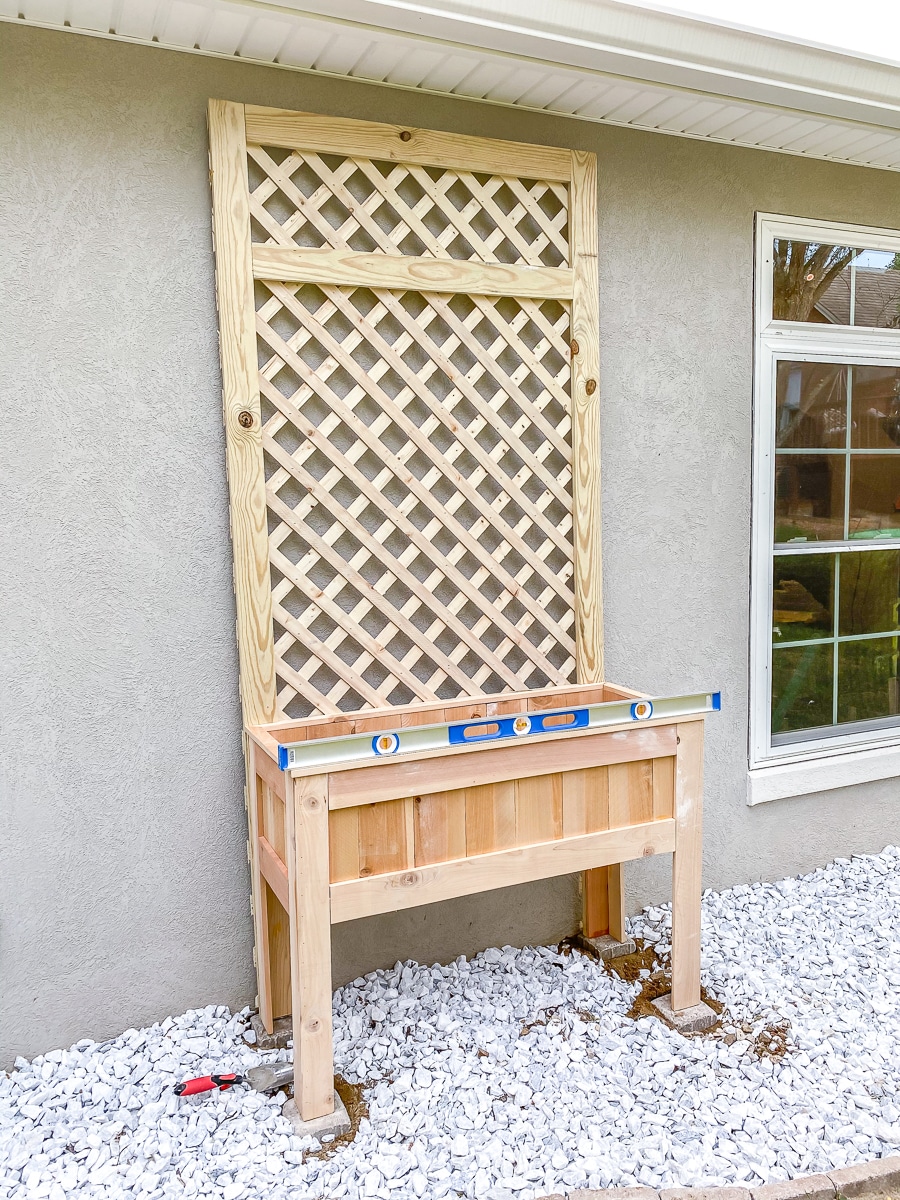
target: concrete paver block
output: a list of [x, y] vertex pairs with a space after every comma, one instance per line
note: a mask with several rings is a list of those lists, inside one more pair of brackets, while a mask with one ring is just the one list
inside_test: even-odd
[[659, 1193], [653, 1189], [638, 1186], [620, 1188], [602, 1189], [579, 1189], [569, 1193], [564, 1200], [659, 1200]]
[[262, 1050], [285, 1049], [293, 1037], [292, 1017], [288, 1016], [275, 1019], [273, 1033], [269, 1034], [266, 1030], [258, 1013], [250, 1017], [250, 1027], [256, 1035], [256, 1041], [251, 1043], [254, 1049]]
[[838, 1194], [849, 1198], [871, 1193], [884, 1193], [895, 1192], [900, 1186], [900, 1155], [884, 1158], [827, 1172], [828, 1177], [833, 1183]]
[[738, 1187], [678, 1188], [659, 1189], [660, 1200], [751, 1200], [749, 1189]]
[[830, 1178], [822, 1173], [786, 1181], [775, 1182], [751, 1189], [753, 1200], [834, 1200], [836, 1189]]
[[334, 1096], [334, 1112], [306, 1122], [300, 1116], [295, 1100], [287, 1100], [282, 1109], [283, 1115], [289, 1119], [297, 1136], [311, 1135], [319, 1139], [330, 1136], [334, 1137], [349, 1132], [352, 1124], [344, 1104], [336, 1090]]
[[[598, 951], [604, 961], [636, 952], [636, 944], [631, 938], [620, 942], [608, 935], [585, 939]], [[619, 1191], [632, 1190], [636, 1189], [619, 1189]]]
[[[900, 1192], [900, 1156], [892, 1156], [821, 1174], [763, 1185], [749, 1189], [741, 1187], [669, 1188], [657, 1190], [641, 1187], [598, 1189], [580, 1189], [567, 1194], [564, 1200], [836, 1200], [836, 1197], [887, 1196]], [[555, 1195], [541, 1200], [563, 1200]]]
[[[671, 994], [666, 994], [650, 1002], [661, 1018], [672, 1028], [683, 1034], [700, 1032], [713, 1026], [719, 1018], [712, 1008], [703, 1002], [677, 1013], [671, 1008]], [[747, 1189], [736, 1189], [740, 1191], [747, 1191]], [[686, 1189], [678, 1189], [681, 1193]]]

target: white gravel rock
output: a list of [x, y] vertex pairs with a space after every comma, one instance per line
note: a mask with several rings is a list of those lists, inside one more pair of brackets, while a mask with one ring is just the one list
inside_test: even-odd
[[[648, 1017], [633, 1023], [626, 1015], [637, 990], [583, 957], [562, 958], [551, 948], [492, 948], [470, 961], [427, 967], [408, 962], [354, 981], [334, 994], [336, 1069], [351, 1081], [365, 1083], [370, 1112], [351, 1145], [336, 1147], [328, 1159], [304, 1159], [313, 1139], [298, 1139], [280, 1112], [280, 1100], [239, 1089], [179, 1100], [171, 1090], [179, 1079], [286, 1058], [286, 1052], [261, 1054], [246, 1036], [247, 1014], [209, 1006], [99, 1044], [86, 1040], [29, 1061], [19, 1058], [11, 1075], [0, 1074], [0, 1200], [166, 1200], [171, 1197], [417, 1200], [465, 1197], [524, 1200], [583, 1187], [750, 1184], [807, 1174], [900, 1151], [900, 942], [900, 850], [890, 847], [877, 856], [842, 859], [806, 877], [706, 894], [703, 899], [703, 980], [727, 1008], [726, 1029], [688, 1041]], [[655, 905], [630, 922], [630, 934], [652, 941], [663, 958], [670, 948], [671, 908]], [[787, 1054], [776, 1060], [757, 1056], [759, 1031], [781, 1025], [787, 1032]]]

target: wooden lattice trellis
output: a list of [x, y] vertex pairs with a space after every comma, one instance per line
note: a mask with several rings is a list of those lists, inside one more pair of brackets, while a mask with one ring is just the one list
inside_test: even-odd
[[[270, 297], [258, 311], [258, 334], [268, 356], [260, 375], [267, 477], [279, 709], [297, 716], [567, 682], [574, 672], [570, 475], [565, 347], [569, 315], [558, 305], [527, 308], [515, 301], [267, 282]], [[525, 371], [541, 381], [531, 397], [521, 384]], [[504, 352], [513, 344], [514, 372], [504, 370]]]
[[[589, 154], [213, 101], [210, 122], [217, 277], [243, 704], [246, 724], [601, 680], [602, 676], [599, 467], [596, 161]], [[613, 929], [622, 921], [618, 875], [612, 867]], [[605, 878], [596, 907], [606, 910]]]

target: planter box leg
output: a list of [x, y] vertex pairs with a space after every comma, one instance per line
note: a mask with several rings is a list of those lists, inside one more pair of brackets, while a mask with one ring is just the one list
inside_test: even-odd
[[274, 1028], [270, 933], [270, 919], [267, 888], [259, 870], [258, 840], [261, 824], [261, 808], [260, 781], [256, 772], [256, 749], [252, 740], [245, 735], [246, 793], [249, 829], [250, 864], [255, 941], [255, 960], [257, 972], [259, 1019], [266, 1033], [271, 1034]]
[[677, 725], [678, 744], [676, 754], [675, 805], [676, 831], [676, 845], [673, 860], [672, 981], [671, 1008], [676, 1014], [700, 1004], [700, 916], [702, 849], [703, 722], [693, 721]]
[[589, 938], [600, 937], [607, 934], [616, 942], [625, 942], [625, 901], [622, 874], [622, 864], [613, 864], [584, 872], [583, 881], [584, 892], [583, 921], [584, 935]]
[[295, 779], [286, 812], [289, 882], [294, 1078], [294, 1100], [302, 1121], [311, 1121], [334, 1112], [331, 952], [331, 922], [330, 918], [327, 775]]

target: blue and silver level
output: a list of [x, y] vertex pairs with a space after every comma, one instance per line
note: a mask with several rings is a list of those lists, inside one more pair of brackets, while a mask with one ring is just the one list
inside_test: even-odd
[[673, 697], [644, 698], [509, 715], [479, 717], [450, 723], [416, 726], [389, 731], [348, 735], [283, 745], [278, 747], [278, 762], [281, 770], [324, 768], [360, 763], [376, 763], [390, 761], [408, 754], [466, 746], [489, 746], [507, 740], [526, 739], [644, 721], [652, 718], [669, 720], [720, 710], [720, 692]]

